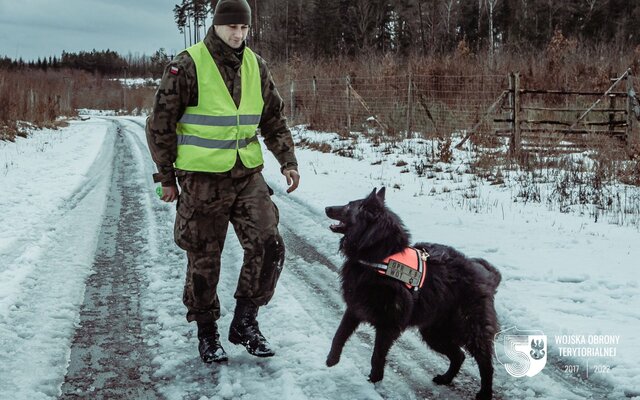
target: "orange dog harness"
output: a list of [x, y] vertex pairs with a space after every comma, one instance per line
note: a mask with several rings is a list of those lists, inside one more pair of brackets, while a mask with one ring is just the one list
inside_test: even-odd
[[372, 263], [364, 261], [359, 261], [363, 264], [371, 266], [377, 269], [379, 273], [404, 282], [408, 289], [415, 291], [419, 290], [423, 286], [427, 272], [427, 259], [430, 255], [424, 251], [409, 247], [401, 252], [392, 255], [384, 259], [382, 263]]

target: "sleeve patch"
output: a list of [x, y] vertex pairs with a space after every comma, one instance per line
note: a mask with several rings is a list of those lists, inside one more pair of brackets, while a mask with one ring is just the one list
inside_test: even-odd
[[179, 71], [178, 67], [172, 66], [169, 71], [172, 75], [178, 75]]

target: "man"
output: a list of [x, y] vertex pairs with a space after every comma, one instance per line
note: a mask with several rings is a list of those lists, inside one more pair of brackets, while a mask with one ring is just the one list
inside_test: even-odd
[[274, 352], [260, 330], [256, 319], [259, 307], [268, 303], [273, 295], [284, 259], [284, 246], [277, 228], [278, 210], [270, 198], [271, 190], [262, 177], [263, 160], [261, 148], [256, 136], [256, 129], [260, 128], [266, 147], [276, 156], [291, 192], [297, 188], [299, 180], [293, 142], [283, 114], [283, 102], [275, 87], [265, 62], [245, 45], [245, 41], [251, 19], [251, 10], [246, 0], [219, 0], [215, 10], [212, 26], [203, 41], [185, 50], [168, 64], [156, 95], [153, 111], [147, 120], [147, 141], [158, 171], [153, 180], [162, 184], [162, 200], [168, 202], [178, 200], [175, 227], [175, 242], [187, 252], [188, 265], [183, 301], [187, 308], [187, 320], [197, 322], [200, 358], [206, 363], [227, 361], [227, 356], [220, 342], [217, 323], [220, 316], [220, 306], [216, 290], [220, 269], [220, 259], [229, 223], [233, 226], [244, 251], [244, 259], [236, 292], [236, 308], [229, 332], [229, 342], [244, 345], [250, 354], [261, 357], [273, 356]]

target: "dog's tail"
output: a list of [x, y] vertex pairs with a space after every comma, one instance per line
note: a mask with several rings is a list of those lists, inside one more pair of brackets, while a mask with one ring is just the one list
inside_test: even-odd
[[494, 283], [494, 290], [496, 290], [500, 283], [502, 278], [500, 272], [491, 264], [485, 260], [480, 258], [476, 258], [472, 260], [474, 261], [481, 265], [488, 271], [492, 278], [492, 282]]

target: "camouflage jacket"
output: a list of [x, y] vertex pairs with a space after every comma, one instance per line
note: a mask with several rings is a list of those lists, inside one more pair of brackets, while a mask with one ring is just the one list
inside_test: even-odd
[[[159, 87], [156, 93], [152, 114], [147, 118], [146, 133], [148, 145], [158, 171], [154, 176], [154, 182], [160, 182], [165, 186], [175, 185], [176, 173], [189, 173], [182, 171], [175, 171], [173, 166], [177, 155], [177, 146], [176, 125], [182, 116], [187, 106], [196, 106], [198, 102], [198, 88], [195, 64], [187, 51], [182, 51], [166, 67]], [[275, 156], [282, 169], [297, 169], [297, 163], [294, 153], [294, 143], [283, 112], [284, 103], [275, 86], [271, 75], [264, 60], [257, 55], [261, 79], [264, 106], [260, 122], [258, 126], [267, 147]], [[226, 45], [216, 34], [212, 26], [203, 40], [216, 63], [231, 95], [237, 107], [241, 99], [241, 80], [237, 73], [242, 63], [243, 48], [236, 50]], [[250, 169], [245, 167], [238, 157], [236, 164], [231, 171], [223, 173], [233, 178], [242, 177], [261, 170], [262, 166]]]

